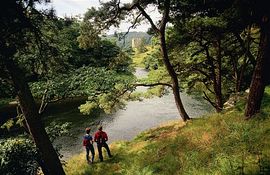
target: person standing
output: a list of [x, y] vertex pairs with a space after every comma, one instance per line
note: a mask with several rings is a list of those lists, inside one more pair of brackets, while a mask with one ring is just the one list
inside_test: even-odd
[[95, 133], [94, 140], [97, 144], [98, 151], [99, 155], [99, 158], [101, 162], [103, 161], [102, 148], [103, 147], [105, 148], [107, 152], [109, 157], [111, 158], [112, 157], [108, 144], [106, 142], [108, 141], [108, 137], [106, 133], [106, 131], [105, 133], [102, 129], [102, 126], [99, 126], [98, 129], [99, 130]]
[[[83, 138], [83, 146], [85, 147], [86, 151], [86, 159], [89, 164], [94, 162], [95, 150], [94, 152], [93, 140], [92, 136], [90, 134], [91, 129], [90, 128], [86, 128], [85, 131], [86, 133]], [[89, 157], [89, 152], [91, 152], [92, 158], [90, 161]]]

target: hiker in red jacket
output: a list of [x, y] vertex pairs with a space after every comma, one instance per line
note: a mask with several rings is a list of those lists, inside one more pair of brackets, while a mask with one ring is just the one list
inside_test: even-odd
[[[90, 136], [90, 131], [91, 129], [89, 128], [87, 128], [85, 129], [86, 133], [83, 138], [83, 146], [85, 147], [86, 151], [86, 159], [89, 164], [94, 162], [95, 150], [94, 152], [93, 140], [91, 134]], [[90, 161], [89, 157], [89, 153], [90, 151], [92, 155], [92, 159]]]
[[99, 158], [102, 163], [103, 159], [102, 152], [102, 147], [104, 147], [107, 151], [109, 157], [111, 158], [112, 156], [110, 152], [109, 146], [108, 146], [106, 142], [108, 141], [108, 137], [106, 133], [107, 132], [102, 131], [102, 126], [99, 126], [98, 129], [99, 130], [95, 133], [94, 140], [97, 144], [98, 152], [99, 154]]

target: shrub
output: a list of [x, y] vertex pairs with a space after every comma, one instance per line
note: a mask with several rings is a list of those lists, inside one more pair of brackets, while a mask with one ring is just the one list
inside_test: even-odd
[[0, 174], [10, 175], [14, 175], [35, 174], [38, 167], [37, 158], [37, 153], [36, 149], [34, 145], [29, 139], [21, 138], [15, 138], [11, 139], [7, 139], [0, 142]]

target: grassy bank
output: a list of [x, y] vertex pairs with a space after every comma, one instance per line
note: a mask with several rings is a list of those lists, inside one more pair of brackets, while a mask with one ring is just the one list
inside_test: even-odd
[[240, 103], [233, 109], [229, 110], [222, 114], [214, 114], [210, 115], [206, 118], [195, 119], [187, 123], [180, 122], [180, 121], [171, 122], [144, 132], [139, 135], [133, 140], [129, 142], [123, 142], [113, 143], [111, 147], [114, 157], [110, 159], [106, 157], [104, 163], [99, 163], [96, 155], [96, 162], [92, 165], [86, 164], [85, 157], [83, 153], [74, 157], [68, 161], [65, 169], [68, 174], [106, 174], [141, 175], [162, 174], [166, 175], [179, 174], [252, 174], [270, 174], [270, 89], [268, 88], [264, 99], [262, 114], [253, 120], [245, 121], [243, 118], [243, 110], [244, 104]]

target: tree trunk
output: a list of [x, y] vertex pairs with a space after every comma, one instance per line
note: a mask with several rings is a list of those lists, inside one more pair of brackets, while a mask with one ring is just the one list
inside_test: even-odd
[[217, 61], [216, 72], [216, 76], [214, 80], [214, 88], [216, 99], [216, 110], [217, 112], [221, 112], [223, 108], [222, 95], [222, 84], [221, 66], [222, 68], [221, 61], [221, 57], [222, 59], [221, 52], [221, 41], [219, 37], [218, 38], [215, 45], [216, 45], [217, 55]]
[[172, 88], [176, 105], [180, 115], [184, 121], [189, 120], [190, 118], [186, 112], [183, 105], [181, 100], [179, 87], [177, 74], [175, 72], [172, 65], [171, 64], [168, 55], [165, 36], [166, 25], [169, 19], [170, 5], [170, 0], [165, 0], [164, 2], [164, 6], [162, 19], [160, 23], [160, 27], [159, 28], [156, 26], [151, 18], [146, 12], [142, 6], [141, 7], [138, 0], [136, 4], [135, 2], [135, 5], [142, 14], [150, 23], [154, 31], [159, 35], [160, 39], [161, 52], [163, 60], [163, 62], [172, 80]]
[[236, 92], [241, 92], [242, 90], [242, 84], [244, 76], [244, 74], [249, 63], [251, 63], [253, 66], [253, 70], [256, 64], [256, 60], [254, 56], [252, 54], [250, 50], [250, 46], [252, 42], [251, 39], [251, 26], [250, 24], [247, 28], [248, 31], [246, 39], [246, 44], [244, 41], [241, 37], [239, 33], [238, 32], [234, 32], [234, 35], [237, 39], [239, 43], [241, 48], [243, 49], [244, 53], [244, 58], [243, 63], [240, 67], [240, 71], [238, 76], [236, 80]]
[[38, 113], [38, 109], [37, 108], [30, 90], [28, 85], [24, 79], [24, 74], [16, 64], [10, 59], [6, 59], [5, 62], [6, 67], [11, 77], [13, 84], [14, 88], [15, 88], [20, 105], [22, 111], [29, 131], [44, 162], [44, 166], [42, 166], [43, 173], [46, 175], [64, 175], [65, 173], [62, 167], [62, 165], [56, 152], [53, 147], [52, 143], [51, 143], [43, 125], [40, 117]]
[[164, 64], [172, 80], [172, 88], [176, 105], [179, 113], [183, 120], [185, 121], [190, 120], [190, 118], [186, 112], [184, 108], [183, 104], [181, 100], [180, 94], [180, 90], [178, 80], [177, 74], [175, 72], [172, 65], [171, 64], [169, 60], [166, 44], [165, 35], [165, 31], [161, 31], [160, 34], [160, 39], [161, 51], [163, 59]]
[[262, 19], [261, 29], [260, 40], [259, 49], [255, 69], [253, 73], [248, 100], [245, 111], [245, 115], [246, 119], [252, 118], [256, 113], [260, 112], [261, 104], [267, 79], [268, 73], [269, 75], [270, 65], [270, 27], [269, 16], [264, 16]]
[[[205, 45], [200, 45], [204, 47], [206, 53], [206, 57], [209, 65], [210, 65], [210, 70], [211, 76], [213, 83], [213, 87], [214, 91], [213, 94], [215, 95], [215, 99], [214, 106], [216, 110], [216, 112], [221, 112], [223, 106], [222, 101], [221, 84], [221, 59], [220, 57], [222, 56], [217, 56], [217, 60], [218, 58], [219, 60], [217, 64], [219, 65], [217, 66], [215, 66], [214, 62], [214, 58], [210, 56], [210, 54], [207, 46]], [[216, 68], [217, 69], [220, 69], [220, 71], [218, 70], [216, 74]]]
[[243, 65], [240, 67], [240, 71], [239, 76], [236, 82], [237, 83], [236, 86], [236, 92], [241, 92], [242, 90], [242, 88], [241, 88], [244, 76], [244, 73], [248, 64], [248, 61], [246, 55], [243, 61]]

